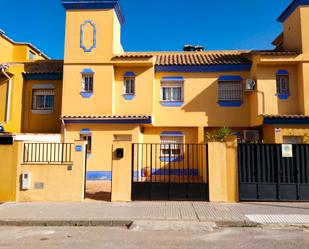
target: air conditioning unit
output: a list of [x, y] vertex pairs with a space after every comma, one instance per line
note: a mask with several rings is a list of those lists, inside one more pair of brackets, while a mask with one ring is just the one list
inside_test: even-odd
[[247, 92], [251, 92], [255, 90], [256, 82], [254, 79], [247, 79], [245, 82], [245, 91]]
[[244, 138], [245, 142], [252, 142], [259, 141], [259, 131], [257, 130], [245, 130], [244, 133]]

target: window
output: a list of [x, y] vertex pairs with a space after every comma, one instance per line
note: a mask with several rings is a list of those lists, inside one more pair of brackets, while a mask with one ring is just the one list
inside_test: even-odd
[[84, 141], [87, 141], [87, 154], [91, 154], [92, 150], [92, 134], [80, 134], [80, 139]]
[[183, 155], [183, 136], [161, 136], [161, 157], [163, 158], [167, 158], [171, 157], [175, 158], [180, 157]]
[[224, 81], [220, 81], [220, 78], [219, 81], [218, 91], [219, 102], [242, 102], [243, 100], [243, 88], [242, 81], [239, 80], [235, 81], [229, 81], [231, 80]]
[[161, 84], [161, 101], [172, 102], [182, 102], [183, 100], [183, 83], [175, 82], [176, 83], [169, 82], [171, 83], [163, 82]]
[[277, 83], [277, 95], [280, 99], [280, 97], [288, 96], [289, 94], [289, 73], [285, 70], [279, 70], [277, 73], [276, 79]]
[[30, 51], [29, 52], [29, 59], [31, 60], [35, 59], [36, 55], [34, 52]]
[[162, 87], [162, 101], [182, 101], [182, 87]]
[[32, 106], [33, 110], [53, 110], [54, 108], [54, 89], [33, 89], [33, 93], [32, 94], [33, 98], [33, 102]]
[[134, 95], [135, 93], [135, 76], [129, 76], [131, 77], [125, 76], [124, 79], [124, 94], [127, 95]]
[[92, 93], [93, 91], [93, 75], [94, 77], [93, 73], [82, 73], [82, 90], [83, 92]]

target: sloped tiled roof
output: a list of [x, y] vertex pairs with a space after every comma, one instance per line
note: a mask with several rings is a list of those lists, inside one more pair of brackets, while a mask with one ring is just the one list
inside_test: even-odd
[[25, 74], [55, 74], [53, 73], [62, 74], [63, 72], [63, 60], [40, 60], [38, 61], [37, 61], [25, 63]]
[[245, 53], [241, 52], [229, 52], [213, 51], [211, 52], [190, 52], [168, 53], [158, 54], [156, 57], [156, 65], [161, 66], [168, 66], [166, 65], [179, 66], [186, 65], [190, 66], [199, 65], [197, 66], [204, 65], [233, 65], [250, 64], [251, 62], [246, 56], [245, 58]]
[[140, 52], [128, 52], [123, 54], [117, 55], [113, 58], [116, 59], [123, 59], [140, 58], [152, 58], [153, 56], [153, 54], [145, 52], [146, 53]]
[[252, 62], [245, 56], [251, 51], [203, 51], [201, 52], [137, 52], [125, 53], [120, 55], [116, 55], [113, 59], [121, 59], [148, 58], [155, 57], [156, 59], [155, 66], [181, 66], [185, 65], [189, 66], [198, 65], [196, 66], [207, 65], [234, 65], [249, 64]]
[[309, 117], [309, 116], [305, 115], [297, 114], [292, 114], [276, 115], [265, 115], [267, 114], [263, 115], [264, 118], [273, 119], [308, 119]]
[[146, 120], [151, 119], [151, 116], [147, 115], [90, 115], [92, 116], [86, 115], [66, 115], [61, 117], [63, 119], [85, 119], [104, 120], [125, 120], [129, 119], [132, 120], [137, 119], [139, 120], [144, 119]]
[[256, 55], [261, 55], [278, 56], [296, 56], [300, 54], [300, 52], [294, 51], [283, 51], [267, 50], [257, 50], [253, 51], [249, 54]]

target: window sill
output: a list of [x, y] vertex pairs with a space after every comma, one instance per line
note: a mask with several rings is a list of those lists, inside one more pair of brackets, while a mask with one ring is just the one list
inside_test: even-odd
[[176, 157], [172, 156], [170, 157], [160, 157], [160, 161], [163, 162], [182, 162], [183, 160], [183, 156], [180, 156]]
[[179, 107], [183, 105], [185, 103], [182, 101], [177, 101], [179, 102], [175, 101], [162, 101], [160, 102], [162, 106], [171, 107]]
[[219, 101], [218, 104], [219, 106], [224, 107], [238, 107], [242, 106], [243, 102], [241, 101]]
[[37, 114], [46, 115], [51, 114], [55, 111], [53, 110], [32, 110], [34, 109], [31, 110], [32, 114]]
[[282, 100], [287, 100], [288, 99], [290, 95], [288, 94], [276, 94], [277, 97]]
[[122, 95], [125, 100], [133, 100], [135, 96], [135, 94], [124, 94]]
[[83, 98], [88, 98], [92, 97], [93, 93], [94, 92], [85, 92], [81, 91], [80, 94]]

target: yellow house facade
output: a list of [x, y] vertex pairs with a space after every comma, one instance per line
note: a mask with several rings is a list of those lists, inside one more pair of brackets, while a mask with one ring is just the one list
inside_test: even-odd
[[306, 67], [308, 63], [307, 45], [309, 37], [306, 27], [309, 19], [309, 6], [303, 1], [293, 1], [278, 19], [283, 25], [283, 33], [274, 41], [275, 49], [270, 51], [205, 51], [199, 46], [186, 46], [182, 52], [124, 52], [120, 41], [123, 18], [119, 1], [88, 1], [82, 5], [78, 2], [62, 0], [62, 4], [66, 10], [66, 32], [63, 83], [63, 96], [61, 116], [64, 140], [85, 139], [90, 144], [87, 170], [89, 179], [111, 179], [112, 142], [120, 140], [128, 140], [134, 143], [163, 143], [196, 144], [205, 142], [205, 134], [222, 127], [230, 127], [240, 142], [290, 143], [302, 143], [309, 133], [308, 102], [307, 89], [309, 85]]
[[[275, 50], [251, 51], [205, 51], [201, 46], [185, 46], [182, 52], [124, 52], [121, 43], [121, 29], [124, 19], [119, 1], [91, 0], [79, 1], [75, 0], [60, 0], [66, 11], [65, 48], [63, 61], [51, 60], [31, 44], [21, 44], [14, 42], [4, 34], [0, 34], [0, 47], [6, 52], [0, 55], [1, 66], [0, 101], [0, 123], [8, 133], [61, 133], [63, 142], [72, 142], [80, 139], [88, 141], [87, 171], [87, 179], [111, 179], [112, 165], [112, 146], [114, 142], [123, 141], [148, 144], [198, 144], [205, 143], [206, 134], [223, 127], [230, 127], [240, 142], [289, 143], [303, 143], [309, 135], [309, 77], [307, 67], [309, 68], [309, 26], [309, 2], [294, 0], [277, 20], [283, 24], [283, 32], [274, 41]], [[164, 162], [166, 155], [162, 149], [156, 157]], [[181, 149], [174, 149], [172, 157], [176, 159]]]

